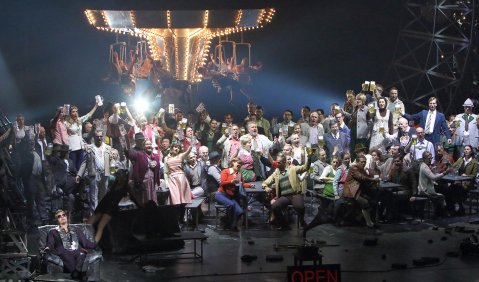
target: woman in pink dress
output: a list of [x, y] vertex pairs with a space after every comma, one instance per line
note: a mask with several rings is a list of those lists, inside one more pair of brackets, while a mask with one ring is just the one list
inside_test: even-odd
[[183, 219], [184, 209], [185, 204], [191, 203], [192, 199], [190, 186], [183, 169], [183, 161], [186, 160], [192, 149], [191, 147], [185, 152], [181, 153], [181, 144], [173, 144], [170, 148], [170, 153], [165, 159], [165, 176], [166, 182], [170, 192], [170, 196], [169, 201], [171, 205], [178, 205], [180, 209], [179, 213], [181, 221]]

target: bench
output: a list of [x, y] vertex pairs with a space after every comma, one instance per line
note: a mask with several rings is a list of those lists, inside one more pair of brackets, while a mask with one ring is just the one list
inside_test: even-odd
[[[185, 232], [175, 233], [174, 236], [168, 237], [164, 237], [148, 238], [141, 236], [135, 236], [142, 244], [145, 248], [140, 248], [140, 253], [130, 260], [134, 261], [139, 258], [140, 264], [146, 262], [148, 256], [163, 256], [170, 259], [173, 255], [177, 259], [198, 259], [202, 264], [203, 260], [203, 242], [209, 237], [204, 234], [198, 231], [189, 231]], [[148, 245], [155, 244], [159, 242], [169, 244], [180, 240], [185, 241], [189, 240], [193, 241], [193, 250], [188, 252], [169, 251], [163, 252], [148, 252]], [[200, 249], [198, 251], [198, 244]], [[199, 240], [199, 245], [197, 242]], [[191, 256], [184, 256], [189, 255]]]
[[[204, 201], [205, 203], [206, 197], [198, 197], [191, 200], [193, 201], [185, 206], [187, 216], [192, 215], [192, 211], [194, 210], [198, 210], [197, 211], [195, 215], [195, 228], [198, 228], [199, 220], [199, 214], [201, 211], [201, 206]], [[188, 221], [186, 221], [186, 225], [188, 228]]]

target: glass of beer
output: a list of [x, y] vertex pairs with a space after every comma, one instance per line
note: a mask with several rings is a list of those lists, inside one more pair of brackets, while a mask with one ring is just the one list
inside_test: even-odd
[[174, 114], [174, 104], [169, 104], [168, 107], [168, 113], [170, 114]]
[[126, 113], [126, 102], [121, 102], [120, 105], [120, 110], [122, 114]]
[[105, 136], [104, 139], [104, 143], [111, 146], [110, 137], [109, 136]]
[[261, 149], [257, 148], [255, 151], [256, 157], [259, 158], [260, 158], [262, 154]]
[[64, 104], [62, 113], [64, 116], [68, 116], [70, 113], [70, 104]]
[[181, 129], [184, 129], [182, 130], [186, 129], [187, 123], [187, 119], [185, 118], [184, 117], [180, 123]]
[[412, 144], [415, 145], [417, 144], [417, 136], [418, 135], [414, 134], [412, 136]]
[[369, 113], [373, 114], [375, 111], [374, 103], [371, 103], [368, 105], [369, 109]]
[[103, 106], [103, 97], [99, 95], [97, 95], [96, 94], [95, 99], [97, 106]]
[[45, 153], [45, 155], [50, 156], [52, 153], [53, 145], [52, 143], [48, 143]]
[[222, 123], [221, 132], [223, 134], [225, 134], [227, 126], [227, 124], [226, 123]]
[[395, 110], [396, 114], [400, 115], [401, 113], [401, 106], [398, 104], [395, 105]]
[[379, 128], [379, 132], [380, 134], [384, 134], [385, 130], [384, 126], [382, 124]]
[[376, 88], [375, 81], [371, 81], [369, 87], [369, 91], [374, 92], [375, 88]]
[[340, 112], [340, 108], [339, 105], [335, 105], [334, 108], [335, 114], [338, 114]]
[[318, 135], [318, 142], [320, 147], [323, 147], [324, 145], [324, 136]]
[[112, 161], [110, 164], [110, 174], [113, 175], [116, 171], [116, 165], [115, 161]]

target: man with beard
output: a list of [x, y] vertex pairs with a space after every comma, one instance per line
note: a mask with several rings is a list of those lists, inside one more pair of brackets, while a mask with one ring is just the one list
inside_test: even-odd
[[81, 177], [88, 176], [89, 188], [88, 198], [90, 214], [93, 214], [99, 202], [106, 194], [108, 186], [108, 180], [111, 172], [110, 171], [111, 164], [115, 162], [113, 156], [118, 154], [118, 152], [110, 146], [103, 142], [103, 132], [97, 129], [94, 134], [94, 144], [88, 144], [85, 148], [86, 156], [80, 167], [78, 174]]

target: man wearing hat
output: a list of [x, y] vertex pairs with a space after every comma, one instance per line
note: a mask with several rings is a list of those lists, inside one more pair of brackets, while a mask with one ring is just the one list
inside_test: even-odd
[[459, 144], [457, 147], [459, 151], [459, 155], [462, 156], [464, 147], [466, 145], [470, 145], [474, 148], [477, 148], [479, 144], [478, 139], [479, 133], [477, 120], [478, 116], [472, 112], [474, 105], [471, 99], [469, 97], [463, 104], [464, 109], [464, 113], [456, 115], [454, 120], [454, 124], [456, 129], [456, 135], [459, 139]]

